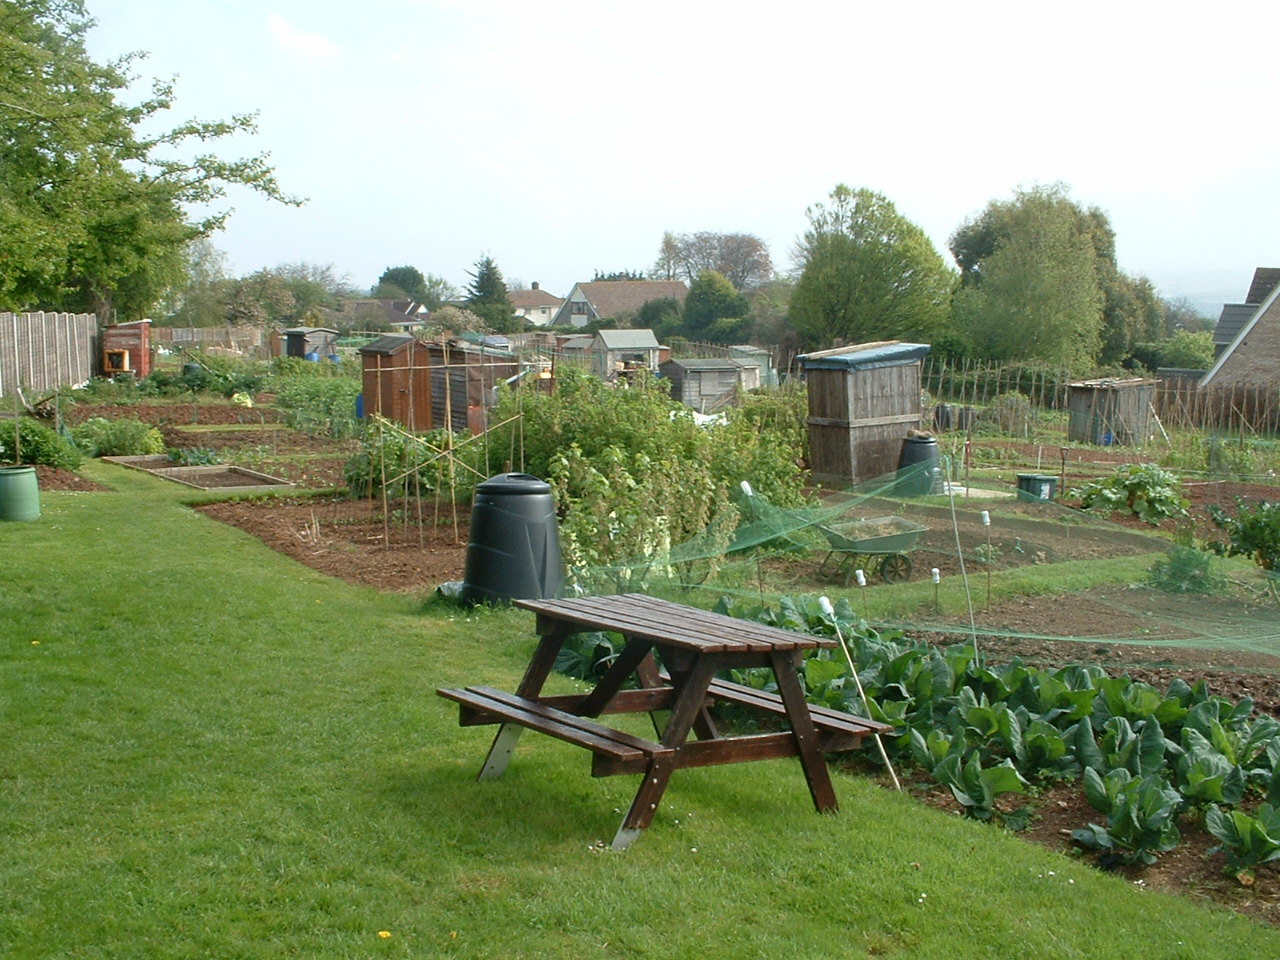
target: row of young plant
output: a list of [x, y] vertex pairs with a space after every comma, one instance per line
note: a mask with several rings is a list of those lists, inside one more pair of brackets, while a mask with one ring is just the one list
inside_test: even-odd
[[[1072, 832], [1075, 842], [1100, 853], [1099, 864], [1149, 864], [1179, 842], [1178, 818], [1203, 815], [1205, 827], [1220, 841], [1229, 872], [1247, 884], [1260, 864], [1280, 858], [1280, 723], [1268, 716], [1255, 716], [1250, 699], [1233, 702], [1210, 693], [1206, 685], [1174, 680], [1165, 691], [1092, 665], [1046, 670], [1017, 662], [992, 666], [969, 644], [940, 647], [908, 639], [897, 631], [880, 634], [859, 619], [844, 599], [836, 606], [834, 618], [824, 614], [817, 597], [786, 597], [773, 607], [748, 607], [721, 600], [720, 612], [818, 635], [844, 636], [875, 719], [893, 725], [894, 733], [883, 740], [893, 762], [915, 766], [948, 788], [968, 816], [1022, 828], [1031, 809], [996, 802], [1002, 795], [1027, 793], [1052, 782], [1081, 780], [1087, 800], [1102, 817]], [[821, 651], [806, 659], [803, 675], [810, 701], [861, 715], [866, 711], [842, 655]], [[769, 671], [746, 670], [733, 679], [760, 688], [773, 680]]]

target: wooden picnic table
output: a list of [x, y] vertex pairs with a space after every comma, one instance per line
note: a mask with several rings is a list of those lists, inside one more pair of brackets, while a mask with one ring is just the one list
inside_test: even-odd
[[[725, 616], [639, 594], [585, 598], [512, 601], [537, 614], [538, 646], [515, 694], [481, 686], [438, 690], [438, 695], [460, 703], [460, 725], [501, 724], [478, 777], [486, 780], [502, 775], [523, 729], [532, 729], [592, 751], [592, 776], [640, 773], [644, 776], [611, 846], [623, 850], [649, 825], [674, 769], [798, 756], [816, 809], [832, 813], [838, 806], [823, 753], [857, 748], [866, 736], [892, 730], [886, 724], [807, 704], [798, 671], [805, 652], [835, 646], [835, 641]], [[620, 633], [626, 643], [590, 692], [548, 696], [541, 693], [564, 640], [575, 633], [600, 630]], [[723, 733], [708, 709], [718, 701], [735, 703], [785, 720], [786, 729], [743, 735]], [[608, 714], [667, 711], [655, 741], [618, 730], [595, 719]], [[777, 695], [716, 677], [724, 671], [752, 667], [770, 667], [777, 682]], [[623, 689], [633, 675], [639, 685]]]

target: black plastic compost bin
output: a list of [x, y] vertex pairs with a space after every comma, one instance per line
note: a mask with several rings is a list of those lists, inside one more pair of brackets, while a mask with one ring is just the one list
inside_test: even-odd
[[562, 563], [551, 486], [535, 477], [520, 473], [507, 473], [492, 477], [477, 486], [472, 511], [461, 598], [466, 603], [496, 603], [516, 599], [545, 599], [557, 596], [563, 583]]
[[1053, 501], [1057, 481], [1057, 477], [1053, 475], [1027, 474], [1017, 474], [1018, 499], [1026, 501]]
[[939, 453], [936, 438], [929, 436], [909, 436], [904, 439], [899, 460], [895, 492], [903, 496], [917, 496], [942, 492], [942, 476], [939, 464]]

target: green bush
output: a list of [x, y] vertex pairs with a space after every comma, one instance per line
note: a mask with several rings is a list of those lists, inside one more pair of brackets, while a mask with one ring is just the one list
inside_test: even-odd
[[159, 430], [136, 419], [123, 419], [109, 420], [99, 417], [93, 417], [74, 428], [73, 437], [76, 445], [93, 457], [110, 456], [140, 456], [160, 454], [165, 451], [164, 440]]
[[1188, 516], [1189, 501], [1178, 492], [1179, 481], [1175, 475], [1154, 464], [1129, 464], [1118, 467], [1111, 476], [1093, 481], [1071, 493], [1079, 498], [1084, 509], [1108, 513], [1116, 511], [1127, 512], [1152, 525], [1157, 525], [1161, 520]]
[[16, 432], [12, 421], [0, 424], [0, 463], [39, 464], [74, 471], [82, 463], [82, 456], [75, 446], [55, 430], [31, 418], [19, 417]]
[[312, 434], [340, 437], [354, 435], [358, 426], [356, 418], [356, 397], [362, 392], [360, 379], [342, 376], [324, 377], [306, 375], [284, 378], [278, 383], [276, 404], [286, 410], [286, 422], [290, 427]]
[[1267, 571], [1280, 571], [1280, 501], [1274, 502], [1264, 501], [1251, 505], [1239, 497], [1235, 497], [1237, 516], [1230, 517], [1219, 507], [1211, 506], [1209, 510], [1213, 523], [1228, 534], [1229, 539], [1226, 543], [1216, 542], [1211, 545], [1216, 552], [1230, 556], [1246, 556], [1252, 558], [1258, 566]]
[[417, 496], [430, 492], [453, 488], [459, 497], [468, 496], [472, 482], [470, 473], [464, 471], [450, 479], [448, 459], [436, 454], [447, 446], [446, 431], [439, 430], [420, 436], [411, 435], [401, 427], [377, 415], [372, 415], [361, 441], [360, 450], [349, 458], [344, 465], [344, 481], [353, 497]]

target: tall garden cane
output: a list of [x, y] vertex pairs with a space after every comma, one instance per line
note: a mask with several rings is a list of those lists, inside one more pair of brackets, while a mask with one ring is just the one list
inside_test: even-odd
[[[828, 597], [822, 596], [818, 599], [822, 611], [832, 622], [841, 648], [861, 699], [868, 719], [873, 719], [868, 699], [862, 686], [851, 654], [835, 615], [833, 607]], [[902, 791], [901, 785], [887, 754], [879, 733], [873, 733], [881, 757], [887, 768], [896, 790]]]

